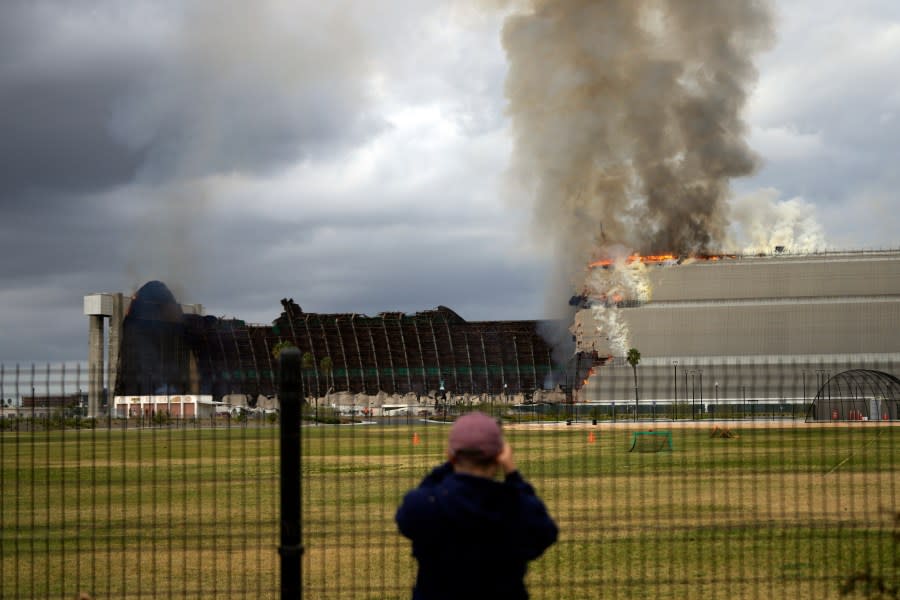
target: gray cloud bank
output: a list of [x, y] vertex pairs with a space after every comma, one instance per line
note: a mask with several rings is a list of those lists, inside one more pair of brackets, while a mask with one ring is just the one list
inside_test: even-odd
[[[599, 85], [596, 97], [609, 115], [629, 116], [634, 123], [597, 119], [584, 103], [583, 123], [564, 124], [555, 107], [568, 99], [579, 110], [580, 96], [544, 93], [579, 89], [580, 69], [552, 71], [552, 54], [535, 57], [530, 75], [516, 57], [532, 42], [565, 29], [537, 28], [521, 14], [503, 29], [502, 13], [469, 11], [460, 1], [223, 2], [7, 0], [0, 10], [0, 361], [80, 360], [86, 356], [86, 320], [81, 314], [81, 296], [94, 291], [132, 291], [151, 278], [166, 281], [182, 301], [204, 303], [211, 313], [267, 322], [277, 316], [280, 297], [291, 297], [309, 311], [422, 310], [444, 303], [469, 319], [543, 317], [547, 272], [557, 272], [546, 248], [598, 234], [597, 222], [610, 237], [626, 225], [587, 207], [552, 228], [526, 229], [530, 205], [514, 194], [513, 207], [500, 201], [514, 142], [519, 142], [513, 173], [539, 164], [546, 197], [591, 198], [620, 184], [604, 176], [623, 155], [650, 156], [652, 135], [626, 140], [632, 132], [664, 127], [661, 155], [678, 155], [681, 134], [670, 113], [653, 113], [653, 105], [612, 100], [611, 89]], [[709, 81], [737, 93], [721, 121], [728, 135], [710, 149], [735, 150], [737, 168], [723, 170], [725, 180], [763, 165], [756, 175], [735, 181], [735, 190], [804, 198], [818, 208], [830, 236], [842, 245], [896, 244], [898, 174], [892, 158], [900, 153], [899, 10], [895, 2], [853, 4], [798, 0], [777, 3], [778, 46], [758, 55], [769, 31], [765, 13], [737, 13], [744, 3], [713, 3], [713, 14], [686, 15], [693, 3], [678, 3], [675, 18], [707, 23], [715, 15], [746, 35], [736, 40], [758, 57], [759, 85], [745, 63], [733, 83], [714, 62], [706, 80], [690, 69], [717, 41], [712, 25], [693, 47], [679, 37], [649, 36], [602, 21], [595, 32], [578, 22], [565, 53], [587, 44], [598, 69], [609, 68], [610, 83], [635, 90], [657, 78], [677, 93], [686, 73], [693, 87]], [[563, 152], [591, 166], [587, 180], [564, 185]], [[660, 233], [659, 209], [645, 205], [622, 219], [646, 219]], [[523, 115], [555, 134], [542, 142], [520, 123]], [[642, 78], [629, 82], [620, 69], [636, 63]], [[666, 164], [647, 160], [648, 174], [666, 174]], [[642, 3], [602, 3], [627, 12]], [[661, 43], [672, 45], [670, 61], [660, 60]], [[694, 218], [695, 212], [680, 203], [674, 213]], [[687, 161], [678, 168], [700, 180]], [[736, 110], [749, 92], [748, 112]], [[717, 60], [729, 59], [727, 42]], [[633, 43], [640, 53], [620, 52]]]
[[176, 3], [134, 2], [125, 7], [118, 2], [38, 3], [25, 0], [4, 3], [0, 92], [4, 134], [0, 154], [6, 172], [2, 182], [4, 191], [13, 193], [33, 189], [90, 190], [139, 179], [150, 182], [225, 172], [265, 172], [299, 159], [337, 152], [373, 134], [379, 125], [366, 112], [365, 70], [367, 65], [364, 39], [344, 16], [340, 1], [315, 8], [300, 4], [225, 2]]
[[[0, 200], [2, 207], [0, 269], [0, 361], [83, 359], [86, 323], [80, 312], [82, 295], [94, 291], [132, 291], [152, 277], [166, 281], [183, 302], [203, 302], [211, 313], [265, 322], [278, 315], [280, 297], [292, 296], [307, 310], [334, 311], [422, 310], [446, 303], [470, 318], [533, 315], [534, 265], [515, 257], [512, 218], [498, 232], [490, 227], [497, 213], [482, 214], [478, 203], [488, 199], [505, 155], [500, 107], [476, 101], [487, 92], [470, 74], [503, 66], [499, 56], [473, 68], [448, 40], [422, 39], [422, 27], [439, 32], [441, 7], [397, 2], [377, 10], [352, 1], [322, 3], [213, 1], [187, 3], [138, 1], [39, 2], [24, 0], [0, 4]], [[442, 114], [451, 131], [417, 130], [418, 111]], [[469, 194], [460, 176], [476, 181], [481, 191]], [[503, 82], [501, 70], [491, 84], [496, 92]], [[444, 154], [440, 144], [455, 146], [454, 155]], [[490, 251], [499, 240], [508, 250]]]

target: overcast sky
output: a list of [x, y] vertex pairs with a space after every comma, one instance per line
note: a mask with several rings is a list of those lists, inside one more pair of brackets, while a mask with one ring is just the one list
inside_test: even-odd
[[[504, 86], [509, 65], [500, 38], [505, 15], [461, 0], [203, 1], [3, 0], [0, 13], [0, 363], [85, 360], [87, 352], [87, 319], [82, 313], [82, 296], [94, 291], [132, 292], [151, 278], [166, 282], [182, 303], [203, 303], [208, 313], [267, 324], [279, 315], [281, 298], [290, 297], [309, 312], [418, 311], [446, 304], [467, 320], [540, 318], [553, 312], [544, 304], [552, 263], [524, 202], [517, 202], [508, 180], [513, 144]], [[897, 248], [900, 201], [900, 4], [895, 0], [780, 0], [776, 5], [777, 41], [756, 62], [760, 76], [745, 111], [750, 145], [764, 162], [757, 174], [731, 183], [735, 198], [758, 195], [804, 207], [821, 225], [828, 248]]]

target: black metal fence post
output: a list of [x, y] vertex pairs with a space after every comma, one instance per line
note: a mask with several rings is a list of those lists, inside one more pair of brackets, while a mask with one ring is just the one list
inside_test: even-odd
[[303, 548], [302, 543], [301, 502], [301, 404], [303, 396], [300, 351], [294, 347], [281, 351], [280, 360], [279, 399], [280, 403], [280, 458], [281, 534], [279, 552], [281, 559], [281, 600], [294, 600], [302, 598], [302, 576], [301, 572]]

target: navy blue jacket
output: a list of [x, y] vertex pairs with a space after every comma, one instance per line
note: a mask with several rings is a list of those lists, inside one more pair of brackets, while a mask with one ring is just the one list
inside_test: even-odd
[[412, 551], [419, 567], [412, 600], [482, 600], [525, 600], [528, 595], [523, 581], [529, 561], [538, 557], [557, 540], [558, 529], [534, 490], [517, 471], [507, 475], [504, 482], [471, 475], [455, 473], [449, 462], [436, 468], [426, 476], [419, 486], [407, 493], [396, 515], [400, 533], [412, 540]]

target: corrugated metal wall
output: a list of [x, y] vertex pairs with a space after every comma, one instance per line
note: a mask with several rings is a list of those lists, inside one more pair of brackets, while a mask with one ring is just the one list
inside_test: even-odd
[[[651, 300], [642, 306], [617, 309], [629, 329], [629, 343], [647, 357], [688, 356], [837, 354], [900, 352], [900, 337], [897, 326], [900, 321], [900, 253], [867, 253], [796, 257], [770, 257], [647, 267], [651, 285]], [[596, 333], [588, 311], [581, 311], [586, 340], [603, 353], [610, 351], [603, 335]]]

